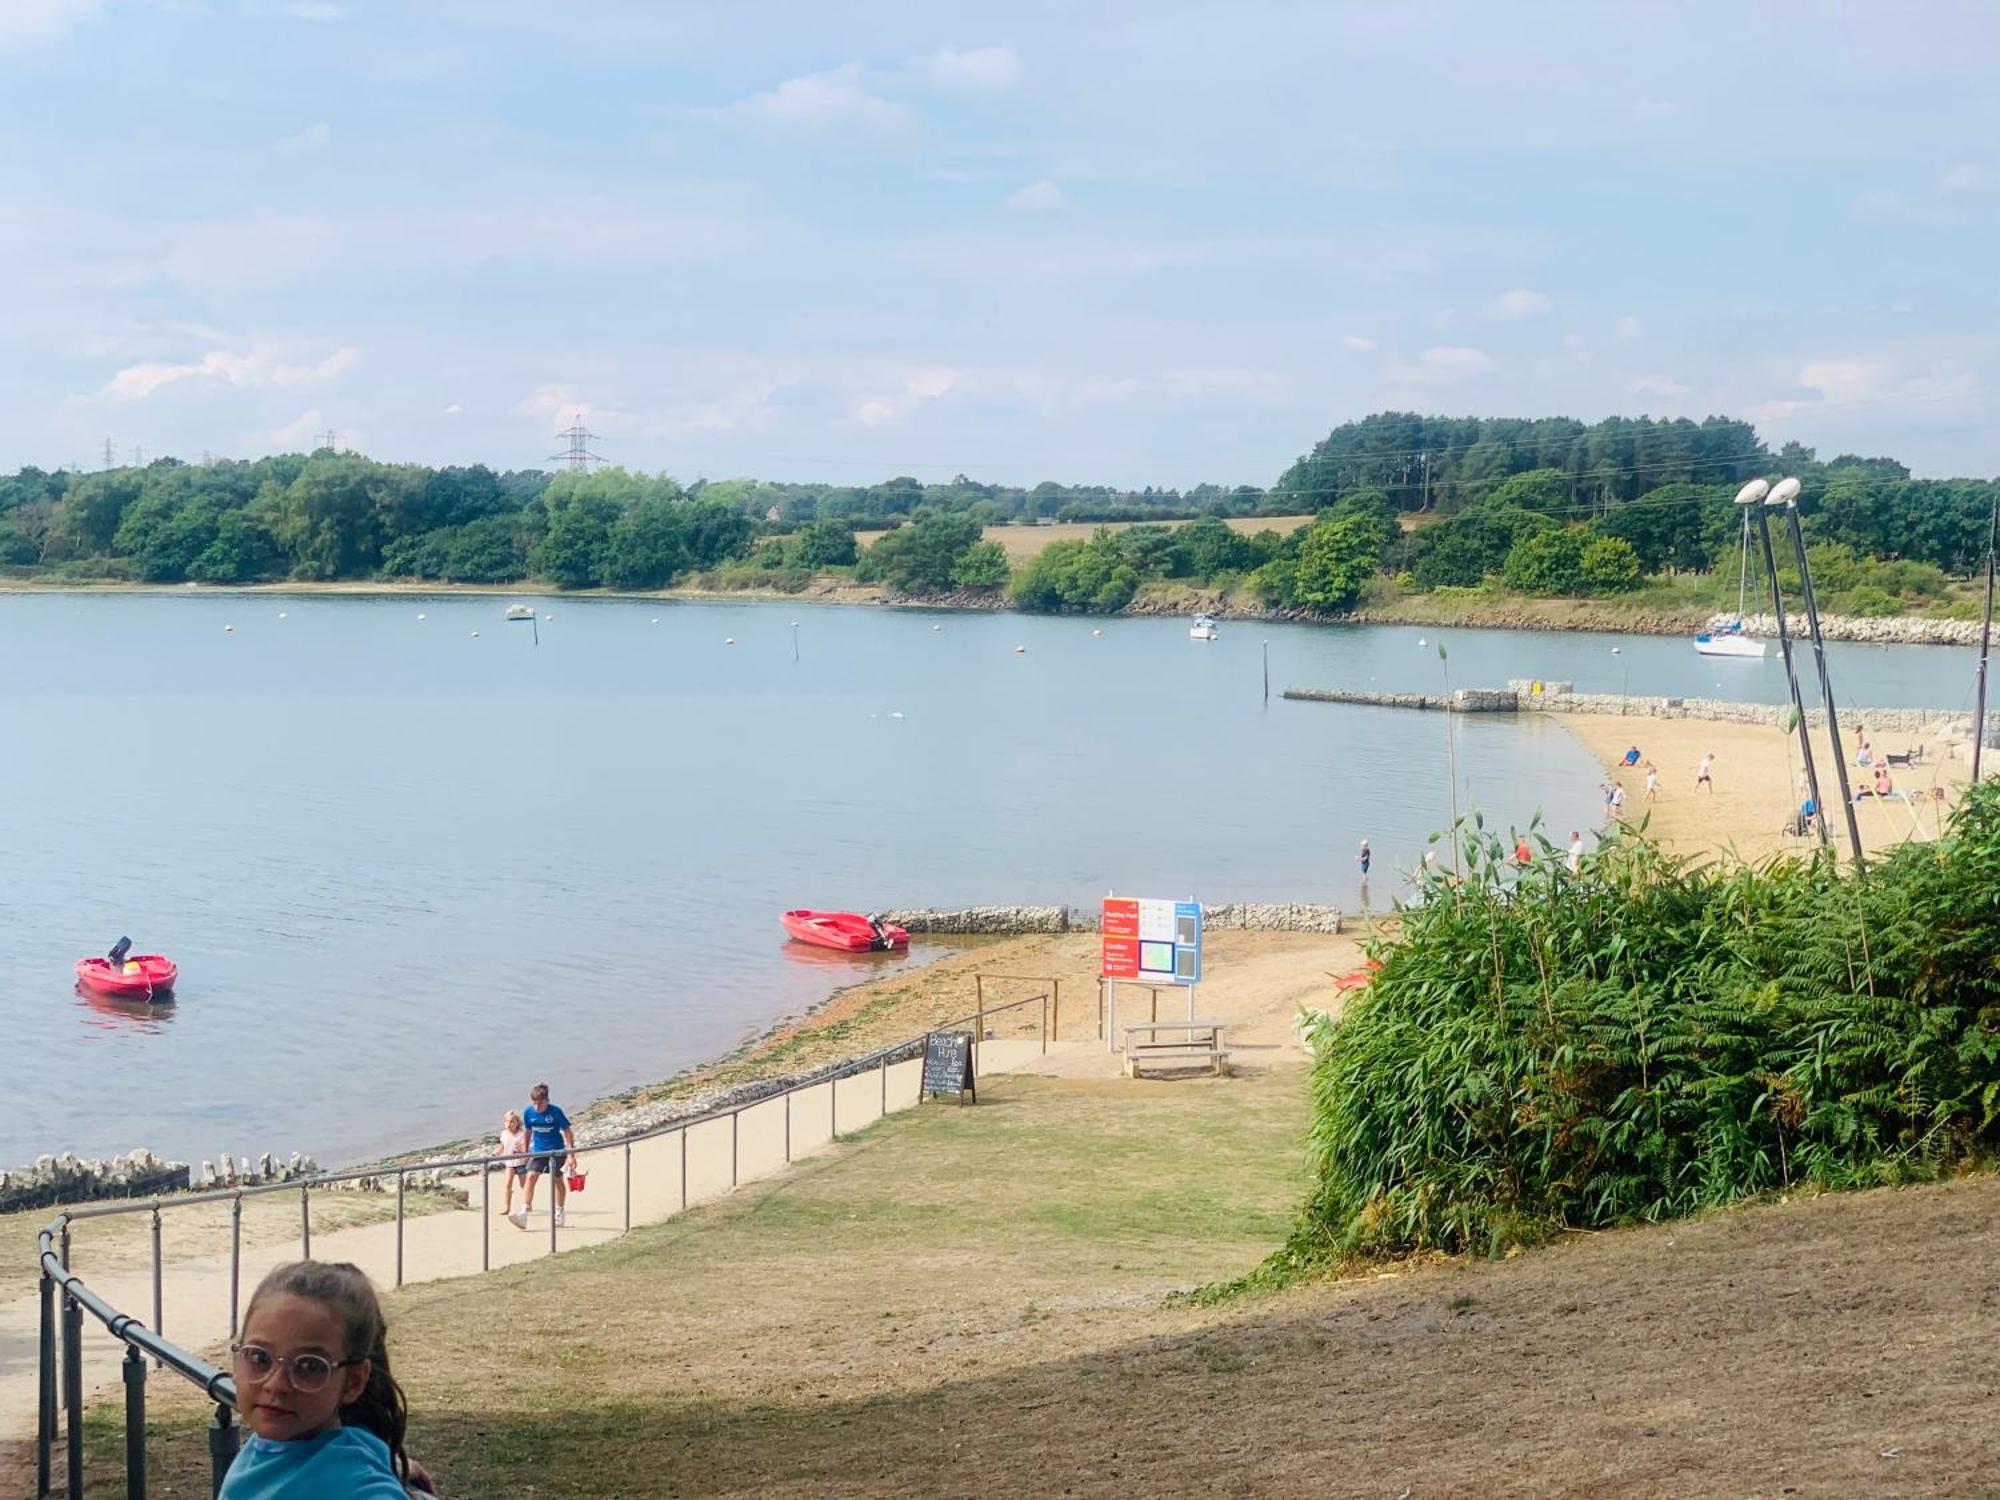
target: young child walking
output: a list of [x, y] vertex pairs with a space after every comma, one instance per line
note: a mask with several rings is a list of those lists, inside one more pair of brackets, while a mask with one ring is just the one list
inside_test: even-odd
[[352, 1264], [300, 1261], [275, 1268], [253, 1293], [232, 1356], [238, 1411], [248, 1435], [220, 1490], [220, 1500], [312, 1500], [337, 1495], [349, 1500], [402, 1500], [431, 1492], [429, 1478], [404, 1454], [405, 1396], [389, 1369], [384, 1318], [375, 1291], [365, 1275]]
[[[525, 1155], [529, 1148], [529, 1137], [519, 1111], [511, 1109], [505, 1113], [499, 1139], [499, 1154], [505, 1156]], [[528, 1162], [524, 1159], [503, 1164], [503, 1216], [511, 1217], [513, 1210], [513, 1199], [517, 1183], [524, 1183], [528, 1170]]]

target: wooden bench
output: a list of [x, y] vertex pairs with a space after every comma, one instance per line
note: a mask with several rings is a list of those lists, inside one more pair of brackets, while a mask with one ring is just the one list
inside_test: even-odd
[[[1229, 1054], [1223, 1044], [1226, 1024], [1213, 1019], [1178, 1020], [1126, 1023], [1123, 1068], [1125, 1076], [1136, 1078], [1144, 1068], [1159, 1067], [1178, 1069], [1205, 1065], [1218, 1076], [1227, 1076]], [[1182, 1034], [1163, 1039], [1161, 1033]]]

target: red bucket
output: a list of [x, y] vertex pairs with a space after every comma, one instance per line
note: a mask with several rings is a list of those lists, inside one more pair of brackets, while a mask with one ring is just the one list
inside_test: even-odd
[[566, 1181], [567, 1191], [574, 1193], [581, 1193], [585, 1188], [588, 1174], [572, 1170], [567, 1175]]

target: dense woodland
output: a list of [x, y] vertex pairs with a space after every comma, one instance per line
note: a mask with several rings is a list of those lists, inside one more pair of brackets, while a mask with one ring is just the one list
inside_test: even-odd
[[[1041, 484], [1025, 489], [959, 477], [940, 485], [900, 476], [865, 488], [736, 480], [691, 483], [609, 467], [588, 473], [388, 464], [333, 450], [191, 465], [172, 459], [90, 473], [28, 469], [0, 478], [0, 572], [59, 580], [228, 583], [373, 579], [655, 589], [697, 577], [712, 585], [793, 588], [832, 572], [915, 596], [1006, 589], [1023, 608], [1103, 612], [1124, 607], [1144, 585], [1168, 580], [1245, 592], [1266, 605], [1327, 614], [1349, 609], [1378, 576], [1407, 591], [1490, 588], [1546, 597], [1629, 593], [1664, 575], [1698, 574], [1732, 565], [1739, 531], [1732, 492], [1751, 475], [1798, 474], [1807, 529], [1839, 609], [1875, 614], [1928, 605], [1983, 564], [1995, 487], [1991, 480], [1914, 480], [1896, 460], [1842, 455], [1826, 463], [1794, 444], [1773, 452], [1741, 421], [1455, 419], [1386, 412], [1338, 427], [1267, 489], [1202, 484], [1186, 491]], [[1017, 570], [984, 528], [1058, 520], [1142, 523], [1054, 544]], [[1318, 518], [1290, 535], [1224, 526], [1225, 518], [1303, 514]]]

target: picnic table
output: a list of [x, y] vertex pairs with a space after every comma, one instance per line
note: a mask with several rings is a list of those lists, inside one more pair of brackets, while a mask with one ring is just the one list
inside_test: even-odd
[[[1123, 1069], [1126, 1077], [1137, 1077], [1142, 1068], [1158, 1066], [1181, 1068], [1206, 1063], [1219, 1077], [1228, 1074], [1228, 1053], [1224, 1046], [1226, 1023], [1215, 1019], [1184, 1018], [1180, 1019], [1121, 1023], [1125, 1036]], [[1182, 1033], [1177, 1037], [1162, 1038], [1161, 1033]]]

